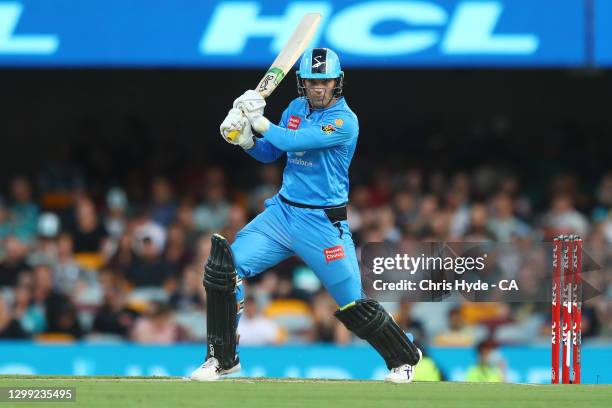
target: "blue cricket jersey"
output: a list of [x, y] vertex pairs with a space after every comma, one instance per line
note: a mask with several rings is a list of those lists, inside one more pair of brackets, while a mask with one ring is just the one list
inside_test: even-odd
[[259, 161], [266, 163], [273, 162], [286, 153], [287, 157], [280, 194], [287, 199], [299, 203], [317, 206], [340, 206], [348, 201], [349, 183], [348, 171], [356, 146], [359, 130], [357, 117], [350, 109], [342, 96], [333, 105], [323, 110], [311, 110], [306, 99], [301, 97], [293, 100], [284, 112], [278, 126], [271, 123], [269, 130], [264, 133], [262, 138], [256, 138], [256, 144], [246, 152]]

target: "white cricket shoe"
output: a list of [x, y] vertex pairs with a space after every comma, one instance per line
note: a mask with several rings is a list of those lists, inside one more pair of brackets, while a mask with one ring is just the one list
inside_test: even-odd
[[420, 349], [418, 349], [419, 355], [419, 361], [414, 365], [405, 364], [401, 366], [391, 369], [389, 373], [385, 378], [385, 381], [396, 383], [409, 383], [413, 380], [415, 373], [415, 368], [422, 359], [422, 353]]
[[219, 362], [215, 357], [211, 357], [203, 364], [198, 368], [190, 375], [190, 379], [196, 381], [214, 381], [219, 380], [221, 376], [230, 374], [235, 373], [240, 371], [241, 367], [240, 362], [233, 367], [227, 370], [222, 369]]

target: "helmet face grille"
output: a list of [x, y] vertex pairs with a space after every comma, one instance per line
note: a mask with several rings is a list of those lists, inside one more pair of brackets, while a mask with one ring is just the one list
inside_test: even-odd
[[[337, 78], [333, 78], [336, 80], [336, 84], [333, 90], [333, 97], [338, 98], [342, 95], [344, 82], [344, 74], [342, 71]], [[297, 92], [299, 96], [308, 98], [306, 94], [306, 90], [303, 82], [304, 78], [301, 77], [299, 72], [296, 72], [297, 88]]]

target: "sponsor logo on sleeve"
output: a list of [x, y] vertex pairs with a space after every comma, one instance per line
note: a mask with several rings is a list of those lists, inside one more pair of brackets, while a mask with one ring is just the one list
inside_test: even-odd
[[321, 129], [325, 134], [329, 135], [334, 132], [336, 131], [336, 129], [333, 125], [329, 124], [325, 125], [323, 125], [322, 124]]
[[326, 263], [346, 258], [345, 257], [345, 253], [342, 245], [338, 245], [333, 247], [325, 248], [324, 250], [324, 254]]
[[301, 118], [297, 116], [291, 115], [288, 122], [287, 128], [292, 130], [296, 130], [298, 129], [301, 122]]

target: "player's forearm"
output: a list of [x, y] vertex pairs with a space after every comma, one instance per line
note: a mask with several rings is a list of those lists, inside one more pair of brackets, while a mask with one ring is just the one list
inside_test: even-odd
[[317, 127], [313, 127], [297, 130], [292, 130], [274, 125], [271, 122], [268, 129], [263, 134], [264, 138], [270, 143], [277, 148], [287, 152], [304, 151], [331, 147], [345, 142], [346, 136], [342, 134], [329, 135], [324, 133]]
[[264, 163], [270, 163], [276, 161], [280, 156], [283, 153], [277, 149], [272, 145], [264, 140], [256, 138], [255, 141], [255, 145], [251, 149], [245, 150], [248, 154], [257, 160]]

